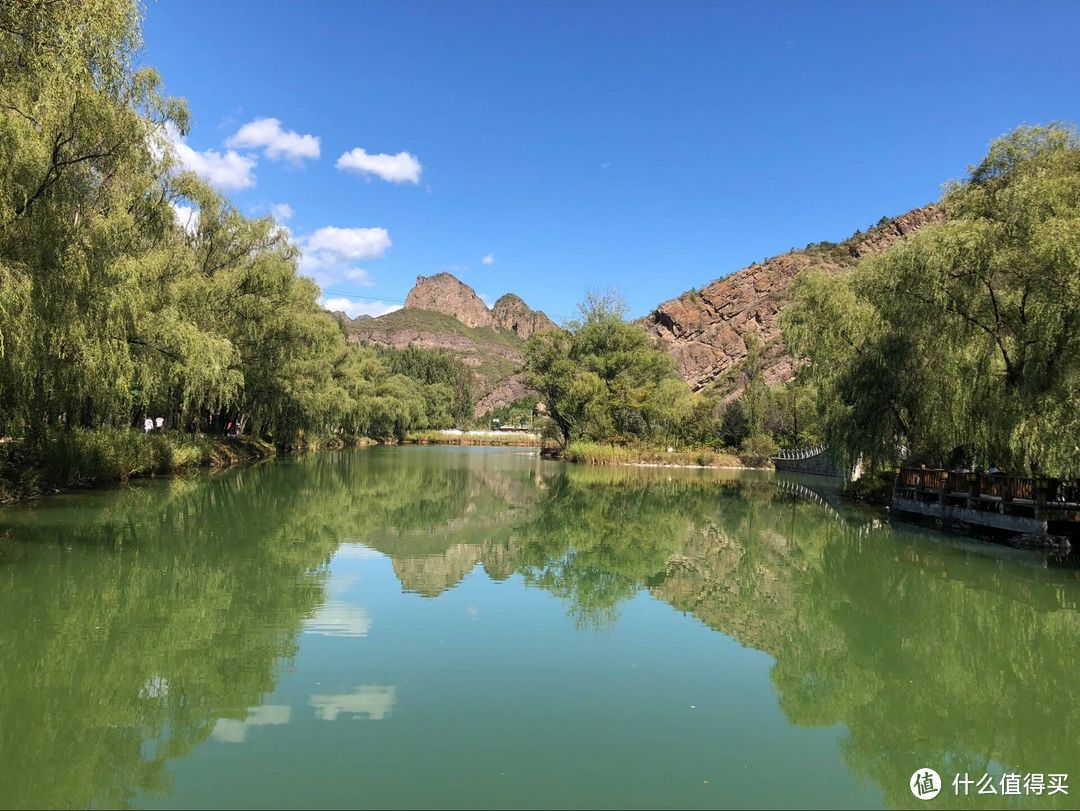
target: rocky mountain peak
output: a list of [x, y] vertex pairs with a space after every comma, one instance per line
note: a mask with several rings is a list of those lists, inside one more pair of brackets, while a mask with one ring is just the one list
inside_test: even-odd
[[491, 312], [471, 287], [449, 273], [441, 272], [429, 277], [418, 275], [415, 284], [405, 300], [405, 308], [428, 310], [451, 316], [467, 326], [473, 328], [494, 326], [495, 322]]
[[555, 329], [556, 325], [543, 312], [532, 310], [518, 295], [507, 293], [498, 299], [493, 308], [489, 309], [472, 288], [449, 273], [442, 272], [429, 277], [418, 276], [416, 284], [406, 298], [405, 307], [438, 312], [452, 317], [469, 327], [485, 327], [512, 332], [524, 339], [535, 332]]
[[520, 297], [510, 292], [497, 299], [491, 313], [497, 325], [503, 329], [516, 333], [519, 337], [526, 339], [533, 333], [556, 329], [556, 325], [543, 312], [531, 310]]

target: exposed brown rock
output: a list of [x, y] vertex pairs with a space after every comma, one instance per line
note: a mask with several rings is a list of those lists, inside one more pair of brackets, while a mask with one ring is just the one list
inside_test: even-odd
[[851, 266], [858, 258], [880, 252], [927, 224], [940, 221], [943, 216], [938, 206], [930, 205], [882, 222], [865, 234], [858, 234], [841, 244], [820, 243], [754, 264], [713, 282], [699, 291], [692, 291], [662, 304], [642, 321], [647, 330], [673, 357], [680, 375], [697, 391], [743, 360], [747, 355], [746, 336], [755, 332], [765, 348], [763, 367], [765, 382], [770, 385], [792, 379], [795, 365], [782, 342], [778, 317], [787, 300], [790, 285], [798, 273], [810, 267], [839, 271]]
[[524, 339], [535, 332], [558, 328], [543, 312], [531, 310], [520, 297], [512, 293], [508, 293], [499, 298], [492, 309], [488, 308], [471, 287], [450, 274], [443, 272], [430, 277], [418, 276], [415, 287], [409, 292], [405, 302], [405, 308], [427, 310], [449, 315], [471, 328], [485, 327], [510, 331]]
[[525, 384], [524, 376], [518, 372], [498, 383], [493, 390], [478, 400], [475, 407], [476, 413], [481, 414], [489, 413], [495, 409], [507, 406], [516, 401], [536, 393]]
[[[839, 244], [820, 243], [751, 265], [704, 287], [663, 303], [640, 322], [673, 357], [680, 374], [696, 391], [717, 380], [747, 357], [746, 335], [756, 332], [764, 348], [763, 367], [765, 382], [770, 385], [792, 379], [796, 365], [784, 346], [779, 330], [779, 314], [788, 299], [790, 286], [796, 275], [812, 266], [839, 273], [862, 257], [879, 253], [924, 226], [944, 218], [938, 206], [930, 205], [881, 222], [866, 233], [860, 233]], [[412, 346], [450, 351], [475, 370], [476, 414], [484, 414], [530, 394], [519, 371], [524, 358], [524, 339], [535, 332], [558, 328], [543, 312], [531, 310], [521, 298], [511, 293], [501, 297], [490, 311], [472, 288], [447, 272], [428, 277], [419, 276], [405, 303], [405, 309], [377, 318], [362, 317], [351, 321], [339, 313], [352, 341], [401, 348]], [[438, 313], [442, 319], [419, 311]]]
[[864, 234], [854, 236], [847, 241], [851, 255], [856, 258], [882, 252], [907, 236], [925, 225], [940, 222], [944, 219], [944, 214], [938, 206], [934, 204], [915, 209], [900, 216], [882, 222]]
[[557, 329], [556, 325], [543, 312], [531, 310], [520, 297], [508, 292], [497, 300], [492, 310], [492, 315], [495, 322], [500, 328], [514, 332], [521, 338], [526, 339], [533, 333]]
[[395, 328], [396, 324], [380, 323], [380, 319], [361, 321], [357, 319], [347, 326], [349, 342], [367, 345], [377, 345], [399, 349], [410, 347], [447, 351], [457, 355], [466, 365], [476, 367], [484, 362], [485, 351], [495, 351], [501, 356], [515, 363], [521, 363], [524, 353], [507, 348], [492, 349], [486, 346], [482, 347], [465, 335], [451, 331], [429, 330], [406, 327]]
[[416, 283], [406, 298], [405, 308], [429, 310], [452, 316], [465, 325], [473, 328], [494, 326], [495, 322], [491, 312], [471, 287], [463, 283], [451, 274], [443, 272], [429, 277], [417, 276]]

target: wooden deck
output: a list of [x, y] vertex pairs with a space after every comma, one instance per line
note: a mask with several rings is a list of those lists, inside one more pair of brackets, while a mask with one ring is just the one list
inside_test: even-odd
[[949, 522], [1018, 534], [1045, 535], [1049, 533], [1076, 536], [1080, 531], [1080, 481], [1049, 478], [1020, 477], [1003, 474], [987, 474], [921, 467], [901, 469], [895, 481], [893, 497], [893, 510], [927, 516]]

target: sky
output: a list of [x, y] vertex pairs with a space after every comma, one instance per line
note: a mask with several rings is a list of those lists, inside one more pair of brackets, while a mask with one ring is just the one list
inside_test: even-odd
[[177, 155], [252, 216], [274, 215], [303, 250], [302, 271], [319, 281], [330, 308], [377, 315], [400, 305], [418, 276], [451, 271], [489, 301], [513, 291], [557, 320], [571, 318], [588, 290], [619, 289], [637, 317], [663, 301], [772, 255], [819, 240], [839, 240], [878, 221], [932, 201], [984, 154], [990, 141], [1023, 123], [1080, 122], [1080, 2], [753, 2], [542, 2], [327, 2], [148, 0], [142, 61], [160, 70], [166, 94], [187, 98], [192, 126], [186, 136], [173, 132]]

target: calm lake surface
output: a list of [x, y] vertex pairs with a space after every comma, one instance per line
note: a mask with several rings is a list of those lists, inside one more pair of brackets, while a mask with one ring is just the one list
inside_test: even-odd
[[[49, 499], [0, 511], [0, 806], [273, 807], [523, 807], [912, 806], [909, 782], [916, 768], [936, 768], [948, 785], [930, 806], [1074, 807], [1080, 794], [1080, 621], [1078, 572], [1045, 558], [880, 522], [875, 514], [838, 506], [825, 481], [748, 473], [570, 467], [519, 449], [379, 447]], [[952, 776], [1011, 773], [1070, 773], [1068, 796], [953, 796]]]

